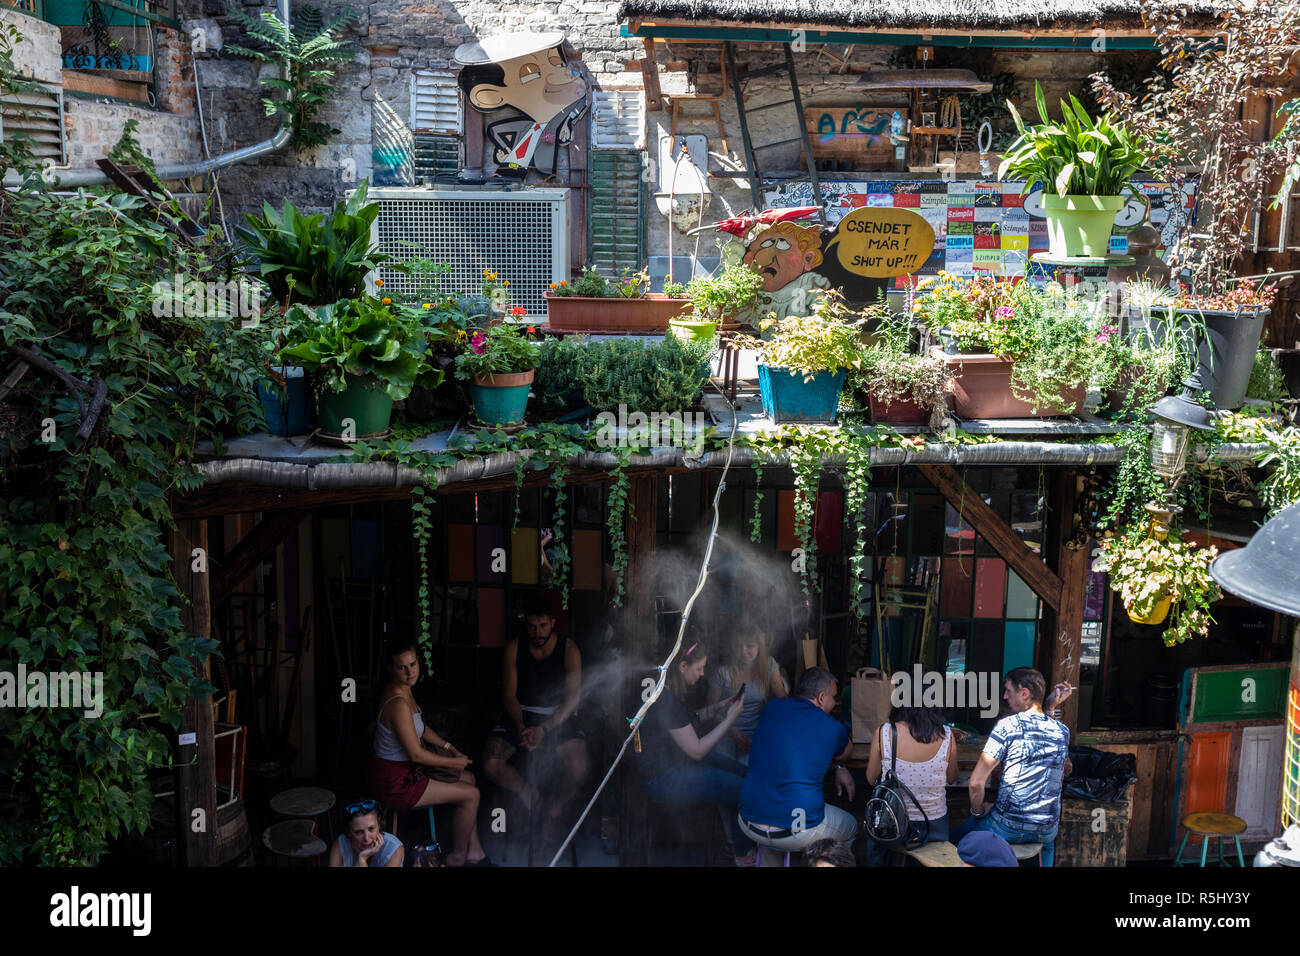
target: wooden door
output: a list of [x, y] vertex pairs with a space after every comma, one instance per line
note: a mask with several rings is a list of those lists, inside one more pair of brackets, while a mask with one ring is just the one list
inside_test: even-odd
[[1247, 822], [1247, 830], [1242, 835], [1243, 840], [1269, 840], [1278, 833], [1283, 741], [1283, 726], [1277, 725], [1248, 727], [1243, 729], [1240, 753], [1240, 764], [1234, 814]]
[[1227, 786], [1231, 753], [1231, 731], [1192, 735], [1185, 803], [1179, 816], [1199, 812], [1226, 812]]

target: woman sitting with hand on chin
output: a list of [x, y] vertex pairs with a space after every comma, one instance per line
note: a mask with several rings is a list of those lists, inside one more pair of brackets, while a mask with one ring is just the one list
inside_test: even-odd
[[345, 808], [346, 820], [343, 833], [338, 837], [330, 852], [329, 867], [401, 867], [404, 859], [404, 846], [394, 835], [382, 831], [380, 823], [380, 813], [376, 800], [368, 799], [351, 804]]
[[443, 858], [447, 866], [491, 865], [480, 843], [476, 823], [480, 795], [473, 775], [465, 769], [471, 760], [426, 725], [411, 692], [421, 673], [414, 641], [394, 641], [387, 649], [390, 677], [380, 694], [381, 702], [371, 765], [371, 790], [390, 807], [400, 810], [443, 804], [454, 804], [452, 851]]

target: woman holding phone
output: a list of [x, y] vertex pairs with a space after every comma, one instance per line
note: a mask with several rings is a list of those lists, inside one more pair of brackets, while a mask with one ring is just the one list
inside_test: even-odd
[[729, 666], [715, 668], [709, 678], [708, 702], [713, 705], [742, 693], [744, 706], [741, 714], [718, 749], [720, 753], [733, 758], [747, 765], [751, 738], [766, 702], [775, 697], [786, 697], [788, 692], [780, 667], [768, 653], [765, 639], [760, 633], [740, 631], [734, 638]]
[[673, 664], [663, 694], [650, 710], [640, 730], [641, 750], [638, 765], [643, 786], [652, 802], [668, 805], [714, 804], [721, 807], [738, 866], [753, 866], [755, 846], [739, 827], [737, 807], [746, 769], [743, 764], [713, 752], [743, 712], [743, 698], [738, 695], [704, 709], [701, 713], [722, 711], [723, 715], [718, 725], [701, 737], [682, 698], [703, 676], [707, 662], [707, 650], [700, 642], [692, 642]]

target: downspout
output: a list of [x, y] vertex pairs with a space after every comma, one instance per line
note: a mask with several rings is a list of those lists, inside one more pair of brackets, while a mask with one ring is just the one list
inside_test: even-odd
[[[158, 178], [163, 181], [187, 179], [193, 176], [204, 175], [265, 155], [279, 151], [288, 143], [292, 135], [291, 123], [287, 120], [270, 139], [207, 159], [188, 163], [157, 167]], [[69, 171], [55, 174], [57, 184], [55, 188], [71, 188], [107, 184], [110, 180], [101, 170], [96, 168]], [[291, 30], [289, 0], [277, 0], [278, 15], [286, 31]], [[11, 172], [6, 176], [4, 186], [19, 185], [16, 175]], [[280, 70], [287, 80], [287, 63]], [[198, 67], [195, 63], [196, 81]]]

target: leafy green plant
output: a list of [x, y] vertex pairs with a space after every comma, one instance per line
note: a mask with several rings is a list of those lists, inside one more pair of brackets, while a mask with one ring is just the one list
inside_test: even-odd
[[1300, 430], [1295, 427], [1278, 428], [1265, 426], [1262, 430], [1264, 440], [1269, 446], [1268, 451], [1259, 457], [1261, 467], [1272, 467], [1270, 475], [1259, 487], [1262, 500], [1271, 507], [1270, 514], [1275, 514], [1296, 501], [1300, 501]]
[[567, 337], [563, 338], [548, 338], [539, 343], [539, 354], [533, 386], [533, 395], [541, 407], [548, 412], [557, 413], [576, 406], [583, 401], [582, 369], [583, 365], [583, 342], [580, 338]]
[[[143, 201], [120, 194], [56, 194], [46, 189], [25, 136], [6, 136], [0, 147], [0, 168], [16, 171], [21, 187], [0, 192], [0, 350], [13, 365], [12, 348], [35, 350], [62, 373], [85, 384], [102, 383], [106, 395], [93, 428], [79, 436], [90, 410], [88, 398], [78, 399], [50, 373], [33, 371], [11, 385], [0, 405], [0, 640], [6, 671], [103, 675], [102, 713], [92, 719], [79, 707], [0, 707], [1, 865], [89, 866], [104, 853], [114, 838], [148, 829], [154, 800], [149, 775], [168, 771], [184, 705], [208, 698], [214, 688], [197, 665], [219, 650], [216, 642], [184, 629], [167, 532], [175, 525], [171, 497], [199, 489], [203, 479], [189, 466], [199, 441], [259, 425], [255, 388], [260, 358], [252, 338], [229, 321], [188, 313], [159, 315], [155, 308], [154, 282], [180, 275], [187, 281], [227, 281], [214, 267], [226, 250], [206, 242], [196, 250], [180, 243]], [[0, 95], [14, 89], [11, 45], [19, 34], [0, 25]]]
[[862, 317], [850, 318], [838, 293], [820, 296], [813, 315], [775, 320], [764, 320], [759, 326], [765, 331], [774, 330], [773, 338], [766, 341], [749, 336], [735, 336], [735, 345], [757, 350], [761, 361], [769, 366], [802, 373], [807, 380], [818, 372], [860, 368], [863, 354], [862, 334], [864, 321]]
[[284, 100], [268, 95], [262, 100], [267, 116], [281, 115], [291, 123], [293, 148], [300, 150], [323, 145], [341, 131], [315, 119], [321, 108], [333, 98], [335, 90], [333, 65], [354, 60], [351, 43], [338, 37], [357, 21], [357, 13], [347, 8], [326, 24], [318, 8], [306, 6], [299, 9], [292, 31], [271, 11], [264, 11], [256, 19], [233, 7], [226, 12], [268, 50], [260, 50], [229, 43], [225, 48], [229, 52], [287, 69], [287, 79], [279, 76], [261, 76], [259, 83], [286, 92]]
[[1246, 394], [1248, 398], [1266, 401], [1280, 401], [1289, 397], [1283, 373], [1270, 352], [1266, 350], [1259, 350], [1256, 354], [1249, 381]]
[[712, 354], [713, 342], [683, 341], [670, 334], [657, 342], [628, 337], [587, 342], [578, 346], [578, 363], [586, 402], [599, 411], [616, 411], [621, 404], [640, 412], [677, 412], [692, 407], [699, 397], [703, 382], [702, 367]]
[[1000, 152], [1016, 140], [1017, 132], [1004, 107], [1007, 102], [1021, 96], [1021, 87], [1013, 73], [1003, 71], [991, 76], [992, 90], [988, 93], [970, 93], [958, 97], [961, 110], [962, 124], [965, 129], [977, 129], [984, 120], [988, 120], [993, 130], [990, 150]]
[[1092, 569], [1108, 573], [1111, 587], [1122, 595], [1127, 612], [1134, 618], [1149, 617], [1165, 598], [1173, 599], [1163, 636], [1165, 646], [1173, 646], [1198, 636], [1206, 636], [1211, 622], [1210, 605], [1220, 597], [1220, 592], [1209, 571], [1209, 566], [1218, 553], [1214, 547], [1201, 548], [1173, 536], [1164, 540], [1141, 524], [1135, 524], [1115, 534], [1105, 536]]
[[477, 376], [520, 373], [535, 369], [539, 358], [539, 346], [529, 338], [527, 329], [510, 323], [502, 323], [483, 331], [477, 332], [470, 338], [467, 350], [456, 357], [456, 378], [467, 380]]
[[762, 283], [762, 277], [751, 266], [736, 263], [715, 276], [693, 278], [685, 287], [685, 295], [690, 300], [695, 318], [704, 321], [728, 322], [743, 321], [759, 312], [767, 300]]
[[666, 282], [663, 287], [663, 294], [669, 298], [687, 298], [687, 288], [684, 283], [676, 282]]
[[363, 180], [355, 192], [329, 214], [303, 215], [287, 198], [279, 212], [264, 202], [262, 216], [244, 215], [249, 227], [235, 229], [248, 255], [247, 268], [269, 285], [272, 297], [279, 303], [319, 306], [362, 295], [367, 274], [391, 258], [371, 243], [371, 228], [380, 211], [377, 203], [366, 204], [368, 182]]
[[945, 362], [935, 355], [912, 353], [913, 325], [906, 313], [893, 313], [883, 308], [876, 311], [876, 342], [862, 352], [859, 366], [849, 374], [850, 392], [860, 387], [879, 402], [891, 402], [903, 399], [911, 401], [930, 411], [932, 419], [936, 425], [944, 413], [949, 375]]
[[1061, 121], [1057, 124], [1050, 119], [1041, 85], [1035, 81], [1035, 101], [1042, 124], [1026, 127], [1014, 105], [1007, 101], [1019, 135], [1004, 157], [998, 171], [998, 179], [1025, 179], [1025, 193], [1038, 184], [1060, 196], [1075, 195], [1117, 196], [1123, 193], [1133, 175], [1143, 168], [1145, 158], [1129, 128], [1108, 113], [1094, 121], [1074, 95], [1061, 102]]
[[426, 387], [435, 387], [441, 380], [443, 373], [429, 369], [423, 358], [425, 339], [418, 312], [368, 296], [314, 309], [296, 305], [290, 314], [293, 341], [280, 352], [283, 359], [292, 360], [312, 373], [317, 384], [333, 392], [344, 392], [353, 376], [372, 374], [385, 382], [387, 394], [395, 400], [403, 400], [417, 382]]
[[610, 281], [590, 266], [584, 269], [579, 279], [572, 284], [563, 281], [550, 283], [551, 295], [559, 297], [618, 298], [643, 298], [647, 294], [650, 283], [648, 272], [644, 269], [633, 274], [629, 268], [623, 268], [621, 281]]

